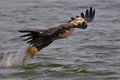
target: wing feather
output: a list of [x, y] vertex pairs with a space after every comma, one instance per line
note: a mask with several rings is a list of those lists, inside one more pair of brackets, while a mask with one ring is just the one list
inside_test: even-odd
[[26, 34], [21, 36], [21, 37], [25, 37], [27, 38], [23, 40], [28, 42], [27, 43], [34, 46], [39, 50], [40, 50], [45, 47], [49, 45], [51, 42], [52, 44], [52, 40], [50, 38], [50, 34], [45, 32], [47, 31], [45, 30], [19, 30], [19, 32], [24, 33]]
[[81, 12], [81, 17], [83, 18], [88, 22], [94, 21], [93, 20], [95, 16], [95, 8], [94, 10], [91, 6], [89, 10], [88, 8], [85, 13]]

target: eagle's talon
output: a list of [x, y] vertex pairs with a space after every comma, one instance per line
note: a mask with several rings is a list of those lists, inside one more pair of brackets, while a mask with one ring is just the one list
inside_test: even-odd
[[33, 46], [30, 45], [27, 50], [27, 54], [28, 54], [30, 58], [34, 58], [38, 53], [37, 49]]

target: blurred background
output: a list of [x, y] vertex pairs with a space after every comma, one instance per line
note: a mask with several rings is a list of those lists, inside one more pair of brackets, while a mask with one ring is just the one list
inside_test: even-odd
[[32, 59], [26, 67], [20, 67], [22, 66], [7, 68], [0, 68], [0, 80], [94, 80], [120, 80], [120, 0], [0, 0], [0, 60], [2, 60], [4, 54], [12, 53], [14, 52], [18, 52], [23, 49], [26, 45], [26, 43], [22, 41], [22, 38], [18, 37], [22, 34], [18, 33], [18, 30], [23, 29], [47, 29], [51, 27], [56, 26], [70, 20], [70, 18], [80, 14], [81, 12], [85, 12], [85, 10], [91, 7], [91, 6], [96, 9], [96, 15], [94, 21], [88, 24], [88, 28], [84, 30], [76, 29], [76, 30], [72, 35], [65, 39], [56, 41], [49, 46], [43, 49], [36, 58]]

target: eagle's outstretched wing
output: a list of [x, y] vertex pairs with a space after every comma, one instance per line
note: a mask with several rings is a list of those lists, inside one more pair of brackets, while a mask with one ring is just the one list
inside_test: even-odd
[[50, 33], [48, 32], [45, 31], [47, 30], [20, 30], [18, 31], [22, 33], [26, 33], [27, 34], [20, 36], [23, 37], [27, 37], [27, 38], [23, 40], [28, 42], [27, 43], [36, 47], [38, 51], [47, 46], [51, 43], [53, 42], [51, 38], [50, 37]]

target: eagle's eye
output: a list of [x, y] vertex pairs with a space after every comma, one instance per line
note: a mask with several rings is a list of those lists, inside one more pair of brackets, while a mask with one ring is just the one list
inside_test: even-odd
[[78, 20], [83, 21], [85, 20], [81, 18]]
[[81, 23], [85, 22], [85, 19], [81, 18], [78, 18], [78, 21]]

